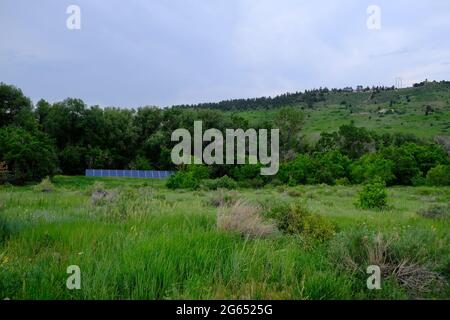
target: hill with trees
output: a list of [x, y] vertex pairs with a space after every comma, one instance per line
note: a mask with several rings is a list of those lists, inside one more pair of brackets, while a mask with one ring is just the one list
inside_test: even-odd
[[[448, 165], [448, 139], [450, 127], [450, 82], [425, 82], [403, 89], [386, 87], [330, 89], [324, 88], [265, 98], [229, 100], [216, 103], [174, 106], [169, 108], [147, 107], [124, 109], [113, 107], [88, 106], [80, 99], [70, 98], [53, 104], [41, 99], [35, 106], [19, 88], [4, 84], [0, 84], [0, 160], [3, 164], [3, 181], [21, 183], [57, 173], [73, 175], [82, 174], [86, 168], [135, 169], [176, 169], [169, 158], [173, 144], [169, 136], [176, 128], [186, 128], [192, 132], [194, 120], [202, 120], [205, 128], [215, 128], [222, 130], [229, 128], [279, 128], [283, 164], [276, 179], [284, 183], [334, 183], [341, 178], [355, 184], [367, 179], [367, 171], [379, 175], [390, 166], [392, 175], [382, 173], [388, 184], [403, 184], [424, 183], [429, 170], [439, 165]], [[259, 171], [246, 167], [214, 166], [208, 176], [213, 178], [227, 176], [259, 185], [270, 182], [250, 173]], [[405, 164], [407, 168], [398, 167], [399, 163]], [[379, 167], [366, 168], [374, 163]], [[301, 176], [304, 171], [309, 176]]]

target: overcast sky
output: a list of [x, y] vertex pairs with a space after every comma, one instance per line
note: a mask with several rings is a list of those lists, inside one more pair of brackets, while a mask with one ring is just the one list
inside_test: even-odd
[[[362, 85], [393, 85], [396, 77], [402, 77], [404, 86], [426, 79], [450, 80], [450, 0], [389, 0], [383, 1], [345, 0], [334, 1], [312, 0], [105, 0], [38, 0], [0, 0], [0, 81], [18, 86], [35, 101], [43, 97], [52, 102], [75, 96], [92, 105], [130, 107], [216, 101], [224, 99], [266, 96], [318, 87], [338, 87]], [[67, 7], [73, 3], [81, 8], [81, 30], [70, 30], [66, 27]], [[367, 29], [367, 7], [374, 4], [381, 8], [381, 30]]]

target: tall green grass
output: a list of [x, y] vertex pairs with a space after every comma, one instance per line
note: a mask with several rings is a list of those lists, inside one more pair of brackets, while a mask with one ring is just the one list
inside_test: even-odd
[[[216, 221], [217, 209], [208, 203], [214, 192], [181, 192], [167, 190], [160, 181], [124, 179], [101, 179], [107, 191], [117, 192], [118, 196], [110, 202], [95, 205], [91, 199], [91, 192], [96, 179], [81, 177], [57, 177], [53, 178], [54, 192], [37, 192], [33, 186], [19, 187], [0, 187], [0, 298], [21, 299], [223, 299], [408, 299], [412, 294], [393, 279], [387, 280], [380, 291], [367, 290], [365, 275], [357, 275], [338, 267], [330, 252], [334, 239], [321, 243], [306, 241], [299, 236], [281, 234], [265, 239], [249, 239], [235, 234], [217, 230]], [[302, 186], [282, 191], [272, 188], [256, 190], [239, 190], [239, 196], [259, 205], [303, 199], [310, 210], [323, 216], [337, 225], [340, 235], [350, 233], [363, 226], [371, 231], [395, 234], [413, 245], [401, 249], [407, 257], [419, 250], [424, 251], [423, 258], [448, 280], [450, 275], [450, 221], [428, 219], [417, 214], [417, 209], [450, 201], [450, 190], [429, 187], [389, 189], [389, 209], [383, 212], [357, 209], [353, 205], [359, 187]], [[71, 264], [81, 267], [81, 290], [66, 289], [67, 269]], [[448, 291], [443, 290], [425, 298], [450, 298]]]

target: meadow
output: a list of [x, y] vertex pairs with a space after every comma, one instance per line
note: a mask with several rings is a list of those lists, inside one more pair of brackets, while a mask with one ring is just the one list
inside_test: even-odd
[[[260, 189], [216, 190], [168, 190], [163, 180], [55, 176], [49, 188], [34, 185], [18, 186], [0, 186], [0, 299], [309, 299], [383, 299], [450, 298], [450, 220], [448, 212], [435, 217], [431, 207], [450, 203], [450, 187], [392, 187], [388, 189], [388, 206], [383, 210], [363, 210], [354, 205], [360, 186], [266, 186]], [[330, 238], [320, 241], [301, 234], [288, 234], [277, 230], [265, 237], [250, 237], [217, 227], [219, 208], [216, 200], [242, 199], [256, 207], [263, 220], [271, 221], [267, 211], [276, 204], [301, 202], [313, 213], [319, 215], [336, 227]], [[383, 276], [380, 290], [369, 290], [366, 285], [368, 264], [377, 262], [389, 267]], [[81, 270], [81, 290], [70, 290], [66, 288], [67, 268], [77, 264]], [[98, 188], [108, 196], [96, 197]]]

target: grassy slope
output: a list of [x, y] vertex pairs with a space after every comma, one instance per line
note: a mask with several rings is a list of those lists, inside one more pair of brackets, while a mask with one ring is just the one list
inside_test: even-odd
[[[335, 131], [340, 126], [354, 120], [357, 125], [383, 132], [393, 132], [412, 133], [420, 137], [429, 138], [438, 135], [450, 135], [450, 84], [430, 83], [425, 86], [416, 88], [407, 88], [399, 90], [382, 92], [376, 94], [374, 98], [370, 99], [371, 93], [331, 93], [326, 96], [326, 101], [318, 103], [311, 109], [305, 109], [306, 119], [304, 132], [308, 141], [314, 141], [318, 139], [321, 131]], [[268, 120], [272, 119], [276, 111], [272, 110], [267, 111], [256, 110], [252, 111], [236, 112], [253, 123], [255, 121]], [[380, 116], [377, 111], [384, 108], [397, 110], [395, 114]], [[436, 111], [426, 117], [424, 105], [431, 105]], [[344, 100], [347, 105], [340, 105]], [[395, 102], [391, 107], [390, 101]]]
[[[216, 209], [207, 203], [213, 192], [170, 191], [165, 188], [162, 181], [131, 179], [95, 179], [104, 181], [107, 187], [125, 192], [126, 196], [109, 207], [95, 206], [90, 202], [90, 194], [94, 179], [83, 177], [55, 177], [56, 192], [38, 193], [31, 187], [0, 187], [0, 213], [6, 220], [11, 233], [11, 238], [0, 243], [0, 298], [23, 299], [41, 299], [94, 298], [98, 299], [227, 298], [275, 299], [280, 298], [309, 299], [388, 298], [409, 298], [408, 293], [393, 281], [386, 280], [381, 291], [366, 290], [366, 276], [340, 272], [330, 259], [327, 244], [306, 244], [296, 237], [281, 235], [266, 240], [246, 240], [237, 235], [220, 232], [216, 229]], [[450, 201], [450, 190], [426, 187], [415, 188], [401, 187], [389, 189], [391, 210], [384, 212], [357, 210], [353, 205], [358, 187], [335, 187], [323, 186], [300, 186], [295, 189], [314, 211], [327, 216], [339, 226], [340, 232], [350, 232], [363, 227], [384, 232], [398, 232], [418, 241], [418, 245], [430, 255], [429, 260], [450, 261], [449, 220], [435, 221], [417, 216], [416, 210], [434, 203], [444, 203]], [[282, 189], [268, 188], [260, 190], [239, 190], [241, 196], [255, 202], [269, 202], [290, 201], [294, 199], [287, 192], [295, 188]], [[82, 290], [69, 291], [65, 287], [67, 266], [76, 264], [82, 268]], [[449, 291], [443, 296], [450, 298]]]

